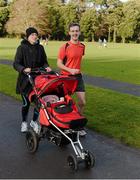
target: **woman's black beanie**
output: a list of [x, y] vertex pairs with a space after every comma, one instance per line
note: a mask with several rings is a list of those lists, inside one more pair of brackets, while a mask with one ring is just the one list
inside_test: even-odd
[[26, 36], [27, 40], [28, 38], [32, 33], [36, 33], [38, 36], [38, 32], [34, 27], [30, 27], [26, 29]]

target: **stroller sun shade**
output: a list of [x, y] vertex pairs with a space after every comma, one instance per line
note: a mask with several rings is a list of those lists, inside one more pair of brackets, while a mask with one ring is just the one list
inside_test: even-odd
[[77, 81], [75, 77], [68, 76], [62, 75], [58, 76], [54, 75], [40, 75], [35, 78], [35, 87], [37, 91], [37, 95], [40, 96], [44, 94], [50, 94], [55, 91], [58, 93], [62, 93], [62, 90], [64, 95], [71, 94], [69, 95], [73, 94], [77, 86]]

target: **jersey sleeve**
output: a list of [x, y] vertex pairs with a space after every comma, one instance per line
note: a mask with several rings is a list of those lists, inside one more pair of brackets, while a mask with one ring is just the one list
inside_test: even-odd
[[85, 54], [85, 47], [84, 45], [83, 52], [83, 57]]
[[63, 61], [66, 55], [65, 49], [65, 45], [64, 45], [59, 49], [58, 58], [59, 59], [61, 59]]
[[85, 53], [85, 46], [82, 42], [81, 44], [83, 48], [83, 54], [82, 54], [84, 57]]

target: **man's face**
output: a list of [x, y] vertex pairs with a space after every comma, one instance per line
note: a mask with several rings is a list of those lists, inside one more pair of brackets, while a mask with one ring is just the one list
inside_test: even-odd
[[74, 27], [70, 27], [69, 34], [71, 38], [71, 40], [77, 41], [79, 39], [80, 31], [79, 26], [72, 26]]
[[38, 35], [36, 33], [32, 33], [28, 38], [28, 40], [31, 44], [35, 44], [38, 39]]

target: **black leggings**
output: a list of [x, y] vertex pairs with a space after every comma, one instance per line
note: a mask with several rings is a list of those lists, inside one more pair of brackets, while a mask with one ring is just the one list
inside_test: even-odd
[[[22, 121], [27, 121], [28, 111], [29, 113], [30, 102], [27, 96], [22, 94], [21, 96], [23, 101], [22, 110], [21, 108], [22, 116]], [[39, 113], [36, 108], [34, 108], [33, 117], [33, 121], [36, 121], [38, 119]]]

